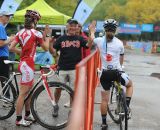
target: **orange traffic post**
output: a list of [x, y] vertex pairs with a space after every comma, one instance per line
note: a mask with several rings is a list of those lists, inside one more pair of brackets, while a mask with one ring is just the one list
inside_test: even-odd
[[93, 128], [93, 122], [94, 108], [94, 104], [95, 92], [96, 86], [97, 86], [99, 81], [97, 75], [97, 71], [96, 73], [97, 68], [101, 68], [101, 64], [99, 51], [96, 49], [95, 51], [80, 62], [76, 67], [76, 75], [75, 88], [75, 92], [72, 110], [70, 122], [68, 128], [68, 130], [74, 129], [75, 130], [92, 130]]

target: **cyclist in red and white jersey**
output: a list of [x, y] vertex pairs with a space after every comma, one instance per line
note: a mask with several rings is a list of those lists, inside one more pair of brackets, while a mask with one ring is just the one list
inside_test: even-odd
[[[17, 100], [16, 111], [17, 118], [16, 119], [16, 125], [20, 126], [20, 125], [24, 126], [28, 126], [32, 124], [33, 118], [31, 118], [30, 111], [30, 101], [31, 97], [26, 101], [25, 106], [25, 116], [26, 117], [22, 118], [22, 111], [24, 103], [24, 100], [26, 96], [31, 88], [33, 84], [34, 76], [34, 58], [36, 51], [36, 46], [39, 45], [46, 51], [48, 51], [49, 47], [49, 42], [50, 38], [49, 37], [51, 33], [51, 31], [48, 26], [45, 29], [45, 34], [47, 34], [46, 37], [43, 37], [42, 33], [36, 30], [35, 28], [37, 23], [40, 19], [41, 18], [40, 14], [36, 11], [32, 10], [27, 10], [25, 16], [24, 28], [17, 33], [15, 39], [11, 44], [10, 49], [12, 51], [20, 54], [20, 63], [18, 67], [18, 69], [22, 75], [21, 77], [20, 86], [20, 93]], [[19, 43], [21, 47], [21, 49], [17, 49], [15, 46]]]

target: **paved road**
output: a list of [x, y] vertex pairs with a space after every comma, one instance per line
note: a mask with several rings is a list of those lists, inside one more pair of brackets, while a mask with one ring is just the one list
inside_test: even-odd
[[[159, 112], [160, 105], [159, 96], [160, 90], [160, 86], [159, 88], [160, 81], [158, 78], [154, 77], [151, 76], [152, 73], [160, 73], [160, 56], [151, 54], [138, 53], [130, 50], [128, 50], [125, 56], [125, 64], [124, 62], [126, 72], [129, 74], [132, 79], [134, 83], [134, 91], [133, 98], [131, 102], [132, 114], [132, 118], [129, 122], [129, 130], [160, 130], [160, 110]], [[46, 130], [46, 129], [37, 124], [35, 124], [28, 128], [17, 127], [14, 125], [15, 115], [13, 117], [4, 121], [0, 121], [0, 130]], [[95, 104], [94, 123], [94, 130], [100, 130], [101, 119], [99, 109], [99, 104]], [[119, 127], [109, 118], [108, 117], [109, 129], [110, 130], [118, 130]], [[99, 97], [100, 93], [100, 88], [97, 88], [96, 93], [96, 97], [95, 102], [99, 102], [100, 101]]]
[[[129, 122], [129, 130], [160, 130], [160, 110], [159, 112], [160, 104], [159, 98], [160, 88], [159, 83], [160, 85], [160, 81], [159, 79], [155, 77], [151, 77], [152, 72], [153, 73], [160, 73], [160, 56], [156, 55], [140, 53], [135, 52], [131, 51], [127, 51], [127, 53], [125, 56], [125, 64], [124, 62], [125, 67], [125, 71], [129, 74], [133, 81], [134, 85], [134, 92], [133, 97], [131, 102], [132, 114], [132, 118]], [[101, 120], [100, 117], [100, 113], [97, 111], [99, 106], [95, 105], [96, 110], [95, 113], [94, 123], [95, 127], [94, 130], [99, 130]], [[109, 123], [109, 130], [118, 130], [118, 126], [115, 125], [112, 120], [108, 119]], [[99, 93], [97, 88], [97, 95]], [[97, 101], [100, 99], [96, 99]], [[160, 76], [160, 74], [157, 75]]]

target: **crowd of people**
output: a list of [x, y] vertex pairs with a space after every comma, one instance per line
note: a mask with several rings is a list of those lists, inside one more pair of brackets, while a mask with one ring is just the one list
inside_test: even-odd
[[[109, 91], [111, 86], [111, 82], [117, 80], [117, 70], [122, 70], [122, 68], [124, 57], [124, 48], [123, 44], [119, 39], [115, 37], [115, 34], [118, 24], [114, 19], [109, 19], [104, 22], [105, 35], [97, 38], [95, 38], [95, 23], [91, 23], [88, 28], [89, 28], [89, 36], [82, 32], [82, 26], [77, 20], [73, 19], [68, 19], [66, 26], [66, 33], [56, 39], [51, 38], [52, 30], [47, 25], [42, 33], [36, 29], [36, 25], [41, 18], [39, 12], [32, 10], [27, 10], [25, 15], [24, 28], [17, 32], [16, 36], [10, 36], [7, 40], [7, 35], [5, 30], [5, 26], [9, 21], [10, 17], [14, 14], [10, 14], [7, 12], [0, 12], [0, 75], [4, 76], [8, 78], [9, 76], [9, 72], [8, 65], [4, 64], [2, 60], [8, 59], [9, 55], [9, 51], [13, 52], [20, 55], [20, 63], [18, 69], [21, 74], [20, 89], [20, 93], [17, 100], [16, 111], [16, 126], [27, 126], [31, 125], [34, 119], [31, 115], [30, 110], [30, 97], [25, 104], [25, 115], [26, 116], [22, 117], [22, 112], [24, 104], [24, 100], [29, 91], [33, 87], [34, 73], [34, 56], [36, 52], [36, 48], [39, 44], [45, 51], [49, 50], [52, 55], [57, 58], [56, 61], [58, 65], [59, 74], [59, 78], [61, 82], [65, 83], [69, 82], [69, 86], [74, 90], [75, 74], [75, 67], [82, 59], [86, 57], [91, 53], [91, 49], [92, 45], [93, 45], [99, 48], [102, 63], [102, 67], [100, 76], [100, 85], [102, 86], [101, 93], [101, 103], [100, 108], [102, 120], [101, 129], [108, 129], [107, 120], [107, 106], [109, 98]], [[123, 73], [121, 76], [121, 81], [122, 85], [126, 86], [126, 98], [127, 106], [129, 107], [133, 91], [133, 84], [131, 80], [127, 74]], [[54, 94], [56, 95], [55, 98], [56, 104], [53, 108], [53, 117], [57, 117], [59, 108], [58, 104], [61, 94], [61, 89], [56, 89]], [[71, 107], [72, 101], [71, 100], [64, 106]], [[16, 48], [16, 44], [20, 44], [21, 49]]]

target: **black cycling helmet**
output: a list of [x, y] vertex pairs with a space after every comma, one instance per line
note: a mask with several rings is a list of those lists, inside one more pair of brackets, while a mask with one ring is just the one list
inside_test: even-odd
[[110, 28], [111, 29], [116, 30], [116, 29], [118, 25], [117, 21], [113, 19], [108, 19], [104, 22], [103, 26], [105, 30], [106, 29]]
[[27, 10], [25, 16], [26, 19], [28, 17], [34, 19], [32, 20], [36, 20], [39, 21], [41, 17], [40, 13], [34, 10]]

